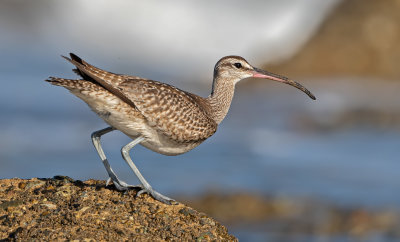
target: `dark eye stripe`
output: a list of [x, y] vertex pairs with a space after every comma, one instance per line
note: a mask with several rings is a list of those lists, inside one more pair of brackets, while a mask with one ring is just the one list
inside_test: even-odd
[[234, 63], [234, 66], [239, 69], [240, 68], [242, 67], [242, 64], [240, 63]]

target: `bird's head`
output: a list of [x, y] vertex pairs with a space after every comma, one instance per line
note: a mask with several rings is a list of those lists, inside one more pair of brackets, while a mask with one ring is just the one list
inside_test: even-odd
[[281, 82], [295, 87], [299, 89], [308, 95], [311, 99], [316, 100], [315, 96], [307, 89], [299, 83], [290, 79], [286, 77], [282, 76], [260, 69], [256, 68], [251, 65], [243, 58], [239, 56], [227, 56], [220, 59], [215, 66], [214, 71], [214, 81], [218, 76], [218, 79], [222, 78], [222, 80], [231, 81], [234, 85], [241, 80], [249, 77], [266, 79]]

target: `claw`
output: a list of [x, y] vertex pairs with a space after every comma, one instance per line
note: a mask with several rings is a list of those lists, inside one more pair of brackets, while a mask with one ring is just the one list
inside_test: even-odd
[[135, 196], [135, 198], [136, 198], [142, 194], [146, 193], [153, 197], [156, 200], [169, 205], [176, 204], [178, 203], [174, 200], [155, 191], [151, 188], [142, 188], [140, 191], [139, 190]]
[[125, 191], [129, 189], [129, 187], [123, 186], [121, 184], [114, 182], [116, 183], [113, 182], [114, 185], [118, 191]]
[[109, 177], [106, 182], [106, 187], [109, 186], [110, 182], [112, 181], [111, 177]]
[[146, 193], [148, 194], [156, 200], [169, 205], [176, 204], [177, 204], [176, 201], [153, 190], [151, 187], [147, 188], [142, 185], [130, 185], [123, 181], [117, 178], [115, 181], [110, 177], [111, 178], [108, 178], [106, 182], [106, 186], [107, 186], [112, 182], [117, 190], [120, 191], [126, 191], [130, 189], [132, 189], [139, 188], [140, 190], [136, 193], [135, 198], [139, 197], [142, 194]]
[[139, 191], [138, 191], [135, 196], [135, 198], [139, 197], [141, 194], [148, 193], [148, 191], [144, 189], [143, 189]]
[[106, 182], [106, 186], [107, 186], [111, 183], [109, 182], [113, 182], [114, 185], [118, 191], [126, 191], [133, 188], [138, 188], [143, 189], [143, 186], [141, 185], [130, 185], [123, 181], [118, 179], [114, 180], [110, 177], [109, 177]]

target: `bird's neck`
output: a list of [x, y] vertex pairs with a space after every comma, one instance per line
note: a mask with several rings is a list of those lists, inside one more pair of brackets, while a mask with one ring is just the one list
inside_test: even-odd
[[217, 124], [221, 123], [227, 114], [229, 110], [234, 94], [235, 85], [233, 81], [221, 80], [223, 79], [218, 76], [214, 78], [211, 95], [207, 97], [207, 99], [211, 109], [210, 115], [214, 120]]

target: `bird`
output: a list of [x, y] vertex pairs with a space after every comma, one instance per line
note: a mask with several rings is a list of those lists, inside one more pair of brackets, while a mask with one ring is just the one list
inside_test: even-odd
[[[177, 88], [168, 84], [131, 75], [117, 74], [103, 70], [88, 63], [71, 52], [69, 57], [61, 56], [75, 66], [74, 71], [81, 79], [70, 79], [54, 77], [49, 77], [46, 81], [54, 85], [63, 87], [82, 100], [101, 118], [110, 126], [94, 132], [91, 135], [92, 142], [105, 167], [109, 177], [106, 183], [106, 187], [112, 182], [117, 190], [124, 191], [131, 189], [138, 189], [135, 198], [145, 193], [164, 204], [175, 204], [176, 201], [154, 190], [137, 168], [130, 155], [130, 149], [139, 144], [157, 153], [172, 156], [186, 153], [199, 145], [215, 133], [219, 124], [223, 121], [229, 110], [234, 94], [236, 84], [241, 80], [248, 78], [261, 78], [288, 84], [302, 91], [315, 101], [315, 96], [301, 84], [286, 77], [269, 72], [252, 66], [243, 57], [231, 55], [222, 58], [215, 64], [211, 92], [209, 96], [203, 97]], [[141, 185], [130, 185], [118, 178], [109, 163], [101, 145], [100, 140], [103, 135], [117, 129], [133, 140], [121, 148], [122, 157], [140, 181]]]

